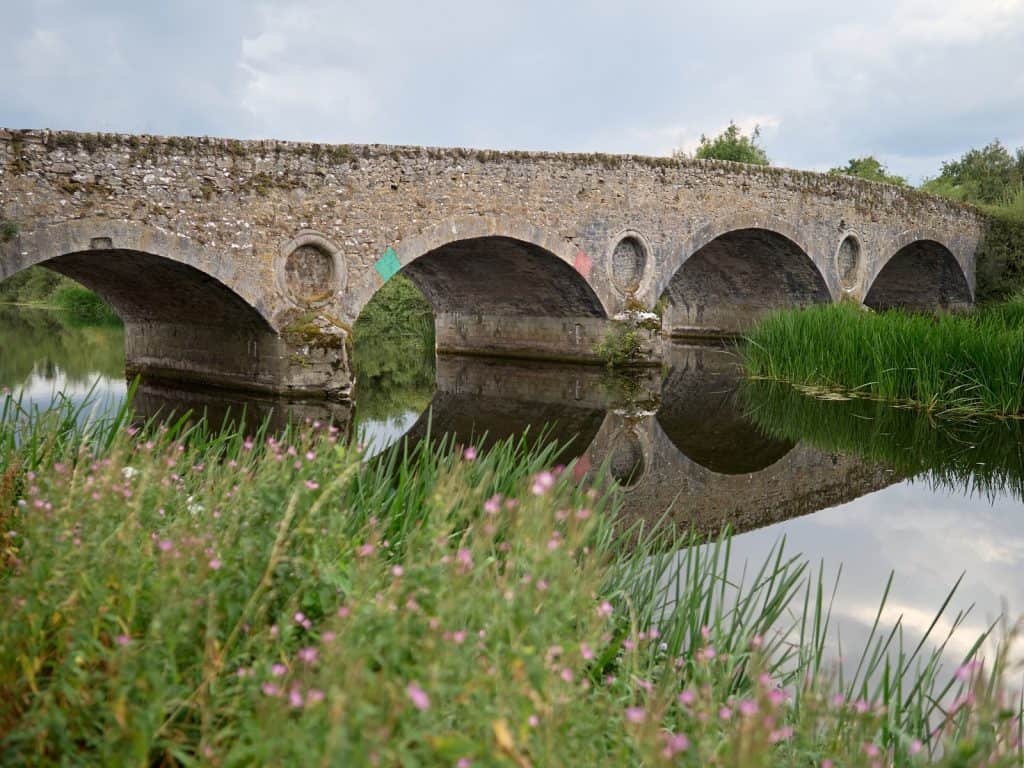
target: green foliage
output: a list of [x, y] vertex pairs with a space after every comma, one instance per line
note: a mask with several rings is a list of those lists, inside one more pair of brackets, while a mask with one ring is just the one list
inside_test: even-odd
[[16, 274], [0, 283], [0, 303], [49, 303], [54, 293], [61, 287], [77, 284], [56, 272], [42, 267], [31, 267]]
[[354, 327], [354, 364], [357, 380], [358, 419], [384, 419], [407, 410], [424, 411], [433, 394], [435, 375], [434, 350], [434, 321], [432, 307], [409, 279], [399, 274], [384, 284], [364, 309]]
[[638, 360], [641, 354], [641, 337], [640, 330], [635, 324], [628, 322], [613, 322], [598, 344], [595, 350], [596, 355], [610, 368], [627, 365]]
[[101, 297], [89, 290], [77, 285], [61, 285], [52, 296], [53, 304], [72, 317], [84, 321], [119, 325], [121, 321], [114, 311]]
[[997, 139], [981, 149], [971, 149], [959, 159], [943, 163], [939, 176], [924, 183], [921, 188], [927, 192], [974, 204], [1004, 206], [1011, 205], [1014, 199], [1021, 200], [1024, 187], [1024, 147], [1018, 148], [1014, 155]]
[[845, 167], [831, 168], [828, 173], [832, 175], [841, 175], [850, 176], [876, 182], [886, 183], [898, 186], [907, 186], [906, 178], [889, 173], [885, 165], [872, 155], [863, 157], [850, 159]]
[[[400, 447], [366, 465], [331, 434], [287, 432], [273, 440], [172, 425], [129, 434], [117, 421], [72, 440], [50, 440], [58, 426], [76, 421], [58, 413], [36, 415], [33, 475], [18, 461], [0, 471], [0, 596], [6, 609], [0, 637], [0, 763], [19, 764], [452, 765], [464, 759], [478, 765], [773, 765], [863, 764], [867, 744], [888, 764], [906, 764], [920, 740], [921, 758], [951, 765], [1013, 765], [1020, 708], [1000, 687], [1005, 657], [962, 682], [938, 666], [946, 644], [905, 644], [901, 628], [888, 632], [876, 622], [863, 649], [843, 648], [858, 664], [853, 677], [834, 678], [821, 662], [831, 626], [829, 585], [802, 560], [777, 548], [735, 580], [729, 536], [705, 546], [692, 538], [615, 523], [615, 488], [579, 482], [573, 470], [548, 472], [555, 450], [529, 451], [510, 441], [467, 459], [447, 444]], [[9, 428], [7, 408], [0, 408], [0, 447]], [[972, 702], [947, 708], [970, 687]]]
[[822, 305], [799, 310], [782, 311], [768, 317], [749, 333], [743, 354], [748, 375], [788, 383], [812, 393], [836, 392], [909, 406], [949, 417], [1024, 416], [1024, 313], [1020, 299], [1008, 305], [992, 307], [970, 316], [934, 316], [894, 311], [876, 314], [848, 304]]
[[720, 134], [712, 139], [702, 134], [700, 144], [695, 153], [696, 159], [715, 159], [769, 166], [770, 162], [764, 149], [759, 145], [760, 133], [760, 126], [755, 126], [750, 135], [745, 135], [735, 123], [730, 122], [729, 126]]

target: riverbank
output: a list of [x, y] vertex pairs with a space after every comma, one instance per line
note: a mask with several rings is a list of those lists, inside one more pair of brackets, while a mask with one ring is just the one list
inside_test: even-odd
[[620, 529], [616, 521], [617, 491], [570, 468], [559, 471], [553, 447], [535, 452], [509, 441], [482, 455], [444, 443], [394, 450], [367, 464], [327, 426], [254, 437], [178, 426], [126, 429], [126, 412], [85, 433], [67, 405], [42, 415], [20, 414], [8, 398], [0, 419], [0, 513], [4, 532], [0, 588], [7, 615], [0, 632], [0, 762], [290, 764], [557, 765], [823, 765], [911, 764], [943, 756], [956, 764], [1012, 764], [1019, 707], [1002, 710], [999, 663], [941, 671], [938, 652], [902, 647], [894, 636], [872, 632], [853, 675], [837, 680], [822, 659], [829, 628], [829, 586], [801, 559], [776, 548], [743, 587], [728, 585], [729, 539], [707, 546], [665, 532]]
[[970, 315], [929, 315], [892, 311], [877, 314], [848, 304], [818, 306], [772, 314], [748, 333], [741, 352], [748, 376], [790, 384], [806, 394], [828, 397], [840, 396], [874, 399], [947, 417], [966, 418], [981, 417], [1024, 418], [1024, 297], [1019, 294], [1005, 302], [983, 308]]
[[0, 283], [0, 305], [12, 305], [43, 309], [53, 309], [65, 312], [70, 319], [85, 323], [120, 325], [121, 321], [113, 309], [96, 294], [64, 276], [41, 267], [34, 267], [25, 270]]

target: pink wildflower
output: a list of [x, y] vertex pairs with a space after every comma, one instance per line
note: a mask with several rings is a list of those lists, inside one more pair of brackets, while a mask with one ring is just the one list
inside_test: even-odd
[[305, 484], [306, 488], [310, 490], [316, 490], [320, 487], [318, 483], [313, 480], [306, 480], [304, 484]]
[[553, 486], [555, 482], [555, 477], [550, 471], [544, 471], [537, 474], [534, 479], [531, 489], [532, 493], [537, 496], [541, 496], [547, 493]]
[[625, 710], [625, 717], [628, 723], [641, 723], [645, 721], [646, 717], [646, 711], [640, 707], [630, 707]]
[[415, 682], [410, 682], [406, 689], [406, 692], [412, 703], [415, 708], [425, 712], [430, 706], [430, 701], [426, 692]]
[[469, 446], [464, 450], [463, 454], [463, 458], [467, 461], [473, 462], [477, 457], [477, 451], [474, 446]]
[[271, 674], [275, 677], [280, 677], [284, 675], [287, 671], [287, 667], [283, 664], [279, 663], [275, 663], [271, 668]]
[[297, 655], [300, 660], [307, 664], [313, 664], [317, 660], [318, 652], [315, 647], [310, 646], [301, 649]]
[[273, 684], [268, 682], [261, 685], [261, 689], [265, 696], [276, 697], [280, 695], [280, 688]]
[[208, 564], [211, 569], [215, 571], [220, 569], [222, 566], [222, 562], [217, 558], [215, 557], [210, 560]]
[[487, 500], [484, 504], [484, 509], [487, 514], [492, 515], [497, 514], [500, 510], [501, 496], [496, 494]]
[[597, 612], [600, 617], [605, 618], [612, 614], [613, 610], [611, 603], [606, 600], [601, 603], [597, 608]]

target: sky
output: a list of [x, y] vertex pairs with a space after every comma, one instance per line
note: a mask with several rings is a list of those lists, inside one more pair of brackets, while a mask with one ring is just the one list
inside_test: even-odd
[[732, 121], [747, 129], [760, 125], [763, 144], [775, 165], [824, 170], [870, 153], [915, 182], [938, 172], [942, 162], [998, 137], [1011, 148], [1024, 145], [1024, 0], [714, 0], [618, 0], [433, 0], [305, 0], [266, 2], [239, 0], [21, 0], [5, 4], [0, 32], [0, 126], [297, 140], [666, 155], [678, 148], [692, 152], [702, 134], [715, 135]]

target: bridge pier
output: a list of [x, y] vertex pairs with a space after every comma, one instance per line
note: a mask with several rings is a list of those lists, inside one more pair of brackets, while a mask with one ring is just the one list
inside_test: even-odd
[[125, 322], [125, 345], [126, 377], [198, 385], [265, 395], [346, 400], [350, 398], [352, 383], [347, 332], [311, 322], [294, 326], [279, 334], [269, 329], [218, 327], [186, 322], [142, 321]]
[[[438, 353], [528, 359], [589, 364], [601, 364], [605, 362], [598, 353], [598, 347], [607, 334], [614, 332], [617, 321], [598, 317], [552, 317], [466, 314], [455, 312], [443, 312], [436, 315], [436, 348]], [[661, 340], [659, 331], [639, 328], [637, 332], [640, 346], [637, 354], [636, 365], [658, 365], [661, 359]]]

